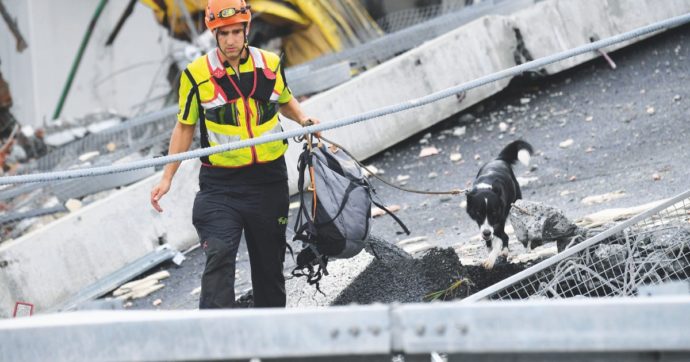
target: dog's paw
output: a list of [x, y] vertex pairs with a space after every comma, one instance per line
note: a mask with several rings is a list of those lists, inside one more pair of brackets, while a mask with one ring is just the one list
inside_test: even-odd
[[503, 248], [500, 255], [507, 258], [509, 254], [509, 249], [507, 248]]

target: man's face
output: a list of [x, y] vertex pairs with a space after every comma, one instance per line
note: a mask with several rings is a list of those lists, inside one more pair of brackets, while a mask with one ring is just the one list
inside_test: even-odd
[[218, 29], [217, 32], [217, 36], [218, 46], [224, 55], [229, 59], [234, 59], [239, 58], [243, 49], [245, 39], [244, 32], [244, 24], [242, 23], [224, 26]]

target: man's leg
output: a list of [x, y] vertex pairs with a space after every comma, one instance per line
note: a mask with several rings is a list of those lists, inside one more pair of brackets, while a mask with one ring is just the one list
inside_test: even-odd
[[240, 214], [233, 206], [232, 202], [227, 195], [220, 190], [215, 190], [204, 187], [195, 197], [193, 212], [193, 223], [199, 235], [201, 246], [206, 256], [206, 263], [201, 282], [201, 292], [199, 304], [199, 309], [224, 308], [232, 308], [235, 301], [234, 285], [235, 281], [235, 266], [236, 256], [241, 237], [242, 227], [242, 219]]
[[283, 269], [286, 247], [286, 232], [289, 201], [288, 187], [286, 182], [280, 182], [260, 186], [252, 196], [257, 200], [245, 214], [245, 235], [250, 259], [254, 302], [254, 307], [282, 307], [286, 306], [285, 283]]

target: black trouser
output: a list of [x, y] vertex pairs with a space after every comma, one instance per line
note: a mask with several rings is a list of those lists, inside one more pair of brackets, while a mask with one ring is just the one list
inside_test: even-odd
[[193, 210], [193, 223], [199, 235], [201, 244], [207, 258], [201, 284], [200, 309], [217, 308], [231, 308], [236, 300], [234, 290], [236, 257], [242, 233], [244, 229], [250, 261], [254, 303], [254, 307], [284, 307], [286, 303], [285, 286], [283, 268], [286, 246], [285, 236], [289, 203], [288, 182], [282, 181], [276, 183], [234, 186], [230, 187], [201, 184], [201, 188], [195, 198]]

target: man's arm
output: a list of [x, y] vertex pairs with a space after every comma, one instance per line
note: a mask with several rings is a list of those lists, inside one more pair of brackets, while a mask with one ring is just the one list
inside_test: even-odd
[[[195, 130], [195, 125], [189, 125], [177, 122], [171, 136], [168, 154], [170, 155], [188, 151], [192, 143]], [[159, 184], [152, 189], [150, 201], [154, 209], [156, 209], [159, 213], [163, 211], [159, 204], [159, 200], [169, 191], [173, 178], [181, 163], [180, 161], [166, 164], [164, 171], [163, 176]]]
[[[310, 121], [314, 124], [318, 124], [321, 122], [317, 119], [312, 117], [308, 117], [304, 114], [302, 109], [298, 101], [293, 97], [292, 97], [289, 102], [280, 105], [279, 109], [280, 113], [296, 122], [302, 126], [308, 126], [307, 122]], [[320, 136], [320, 132], [315, 135]]]

